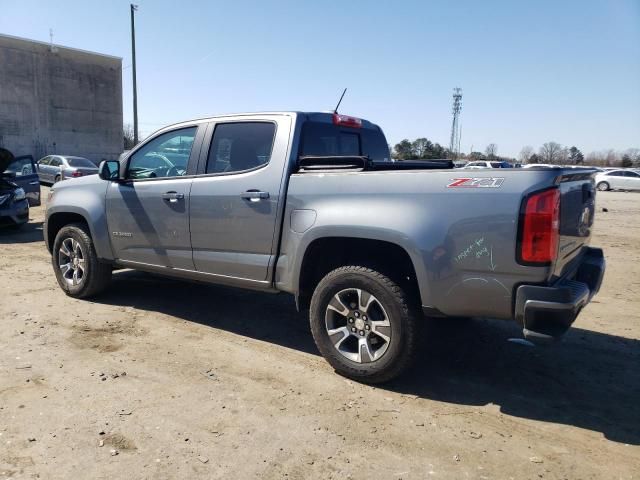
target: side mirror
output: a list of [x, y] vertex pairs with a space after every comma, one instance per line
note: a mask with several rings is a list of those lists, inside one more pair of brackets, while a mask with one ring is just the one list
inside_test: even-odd
[[115, 181], [120, 181], [120, 163], [116, 160], [109, 160], [107, 161], [103, 161], [100, 163], [98, 175], [102, 180]]

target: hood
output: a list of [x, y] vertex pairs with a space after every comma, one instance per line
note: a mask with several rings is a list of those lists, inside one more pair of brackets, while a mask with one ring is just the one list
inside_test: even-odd
[[5, 171], [9, 165], [15, 158], [13, 154], [8, 150], [3, 148], [0, 148], [0, 174], [5, 172]]

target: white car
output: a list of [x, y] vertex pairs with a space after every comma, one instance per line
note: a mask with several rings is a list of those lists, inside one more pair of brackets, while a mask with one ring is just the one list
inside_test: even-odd
[[466, 164], [463, 168], [466, 169], [475, 169], [496, 168], [514, 168], [511, 164], [505, 161], [473, 161]]
[[601, 191], [614, 190], [612, 189], [629, 190], [640, 190], [640, 175], [637, 171], [631, 170], [617, 169], [604, 172], [598, 173], [595, 178], [597, 189]]
[[523, 168], [535, 168], [539, 167], [548, 168], [555, 168], [559, 167], [558, 165], [546, 164], [537, 163], [533, 163], [531, 164], [527, 164], [523, 165]]

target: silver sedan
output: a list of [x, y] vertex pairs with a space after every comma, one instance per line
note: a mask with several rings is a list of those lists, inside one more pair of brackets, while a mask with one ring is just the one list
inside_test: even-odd
[[612, 189], [625, 190], [640, 190], [640, 175], [637, 171], [626, 169], [616, 169], [598, 173], [595, 178], [597, 189], [601, 191], [614, 190]]
[[72, 178], [96, 174], [98, 173], [98, 167], [92, 162], [85, 158], [76, 156], [58, 155], [51, 155], [40, 159], [37, 163], [37, 171], [40, 182], [54, 183], [68, 178]]

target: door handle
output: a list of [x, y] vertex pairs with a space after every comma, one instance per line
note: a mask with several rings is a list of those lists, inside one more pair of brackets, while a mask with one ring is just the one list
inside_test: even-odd
[[179, 200], [180, 200], [184, 199], [184, 195], [183, 193], [173, 192], [167, 192], [162, 194], [162, 199], [167, 200], [171, 203], [175, 203]]
[[255, 190], [250, 190], [240, 194], [241, 198], [249, 200], [252, 202], [257, 202], [264, 199], [268, 199], [269, 197], [269, 193], [267, 192]]
[[37, 185], [40, 183], [37, 181], [33, 181], [28, 183], [30, 184], [28, 185]]

